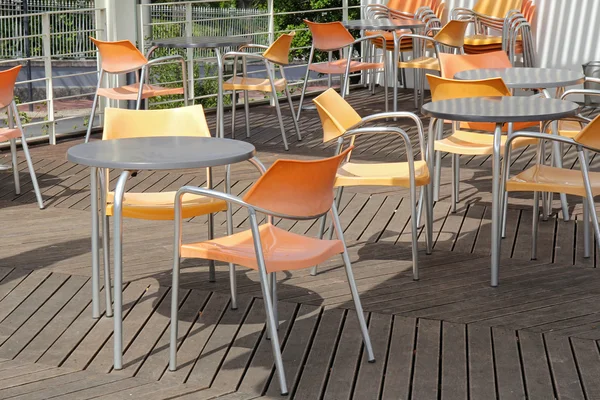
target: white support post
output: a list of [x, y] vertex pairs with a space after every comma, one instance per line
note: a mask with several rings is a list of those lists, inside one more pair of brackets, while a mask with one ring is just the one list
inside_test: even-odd
[[[273, 43], [275, 39], [275, 34], [274, 29], [275, 31], [274, 22], [274, 0], [267, 0], [268, 15], [268, 36], [269, 44]], [[270, 100], [270, 104], [271, 106], [275, 106], [276, 97], [274, 97], [278, 94], [275, 94], [275, 96], [271, 96]]]
[[[187, 75], [188, 83], [188, 99], [192, 100], [190, 104], [194, 104], [195, 93], [194, 90], [194, 49], [189, 47], [186, 51], [187, 68], [188, 70]], [[191, 3], [186, 3], [185, 33], [186, 37], [193, 37], [193, 11]]]
[[[347, 22], [349, 13], [348, 12], [348, 0], [342, 0], [342, 19]], [[350, 63], [350, 58], [352, 55], [352, 51], [346, 48], [345, 50], [344, 48], [344, 56]], [[348, 82], [348, 87], [345, 87], [346, 94], [349, 94], [349, 89], [350, 81], [349, 76], [347, 80]], [[340, 85], [343, 85], [343, 82], [340, 82]]]
[[54, 111], [53, 86], [51, 48], [51, 38], [50, 15], [51, 14], [45, 13], [42, 16], [42, 35], [43, 55], [44, 69], [46, 85], [47, 111], [47, 118], [49, 142], [53, 145], [56, 144], [56, 131]]

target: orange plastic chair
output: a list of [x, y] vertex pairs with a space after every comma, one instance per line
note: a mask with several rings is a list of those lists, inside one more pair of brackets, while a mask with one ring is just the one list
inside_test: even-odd
[[[492, 131], [484, 131], [490, 134], [466, 130], [461, 125], [459, 130], [455, 128], [450, 136], [441, 139], [443, 124], [438, 122], [437, 127], [437, 140], [435, 140], [434, 149], [436, 153], [435, 162], [435, 170], [436, 176], [434, 186], [434, 200], [439, 196], [439, 177], [441, 173], [441, 161], [440, 152], [452, 153], [452, 212], [456, 212], [456, 208], [459, 198], [459, 179], [460, 175], [459, 164], [459, 155], [493, 155], [493, 138]], [[447, 79], [427, 74], [427, 78], [431, 89], [432, 101], [438, 101], [455, 98], [499, 96], [511, 96], [511, 92], [506, 86], [501, 78], [497, 78], [472, 81]], [[537, 139], [525, 138], [512, 141], [512, 149], [523, 147], [537, 143]], [[505, 146], [508, 137], [503, 135], [501, 147]]]
[[[416, 188], [420, 186], [422, 195], [419, 208], [425, 203], [427, 221], [426, 225], [427, 235], [427, 253], [431, 253], [431, 211], [427, 191], [424, 187], [430, 183], [430, 174], [425, 155], [426, 154], [422, 122], [417, 115], [407, 112], [393, 112], [377, 114], [362, 118], [334, 89], [330, 89], [314, 99], [323, 127], [323, 141], [327, 142], [338, 139], [338, 153], [342, 151], [344, 139], [350, 139], [352, 144], [359, 135], [393, 134], [401, 137], [405, 145], [407, 162], [377, 163], [361, 163], [351, 162], [349, 152], [347, 159], [339, 168], [336, 176], [335, 185], [338, 189], [336, 201], [339, 207], [344, 187], [353, 186], [389, 186], [410, 188], [410, 193], [412, 236], [413, 279], [418, 280], [418, 254], [417, 229], [419, 217], [417, 209]], [[414, 159], [410, 138], [404, 130], [394, 127], [364, 126], [369, 123], [392, 117], [412, 120], [416, 125], [420, 141], [421, 157], [418, 161]], [[326, 220], [322, 220], [320, 230], [319, 237], [323, 237]], [[316, 274], [318, 267], [314, 267], [312, 273]], [[334, 233], [330, 229], [330, 236]]]
[[[338, 254], [342, 256], [362, 334], [368, 361], [374, 363], [374, 356], [348, 253], [333, 196], [333, 190], [337, 168], [350, 149], [333, 157], [314, 161], [277, 160], [242, 198], [206, 189], [188, 186], [182, 188], [177, 192], [176, 203], [175, 234], [171, 313], [170, 371], [176, 370], [179, 271], [181, 258], [201, 258], [239, 264], [258, 271], [267, 318], [267, 333], [270, 338], [282, 395], [288, 392], [278, 335], [276, 272], [303, 269], [322, 262]], [[181, 197], [190, 194], [212, 197], [246, 209], [249, 216], [250, 229], [233, 235], [202, 242], [182, 244], [181, 217]], [[271, 221], [273, 217], [298, 220], [307, 220], [319, 218], [329, 212], [333, 220], [337, 236], [337, 240], [325, 240], [307, 237], [284, 230], [273, 225]], [[269, 216], [264, 224], [258, 225], [257, 212]]]
[[[403, 34], [398, 39], [399, 44], [405, 39], [415, 39], [423, 45], [420, 54], [425, 54], [428, 43], [434, 50], [435, 57], [425, 55], [408, 61], [399, 61], [397, 66], [401, 69], [409, 68], [421, 71], [428, 70], [440, 71], [440, 66], [439, 55], [444, 51], [463, 53], [464, 36], [469, 23], [468, 21], [451, 20], [432, 37], [412, 34]], [[424, 90], [425, 84], [424, 73], [417, 73], [417, 80], [414, 85], [415, 108], [422, 104], [424, 97]]]
[[[181, 108], [154, 110], [135, 110], [111, 108], [106, 108], [103, 134], [102, 139], [106, 140], [139, 137], [166, 136], [180, 136], [211, 137], [202, 105], [195, 105]], [[173, 220], [175, 215], [174, 202], [176, 192], [126, 192], [123, 197], [122, 210], [122, 217], [146, 220]], [[210, 197], [189, 194], [183, 197], [181, 214], [185, 219], [208, 214], [208, 232], [209, 238], [213, 238], [213, 214], [227, 209], [226, 202]], [[108, 170], [103, 170], [100, 174], [103, 220], [103, 241], [105, 274], [105, 287], [110, 289], [109, 248], [109, 220], [113, 213], [113, 205], [114, 193], [107, 190]], [[107, 316], [112, 314], [110, 309], [111, 299], [110, 290], [106, 290], [107, 302]], [[212, 188], [212, 174], [208, 168], [206, 186]], [[214, 263], [210, 263], [210, 279], [214, 281]]]
[[[233, 77], [223, 83], [223, 89], [232, 91], [232, 137], [234, 139], [236, 106], [235, 102], [237, 97], [236, 92], [239, 90], [244, 92], [244, 102], [246, 126], [246, 136], [250, 138], [249, 106], [248, 91], [260, 91], [270, 93], [276, 108], [285, 150], [289, 150], [277, 93], [281, 91], [285, 91], [298, 140], [302, 140], [287, 81], [285, 77], [284, 66], [289, 64], [289, 51], [295, 32], [283, 34], [268, 47], [254, 44], [243, 46], [236, 52], [228, 52], [223, 56], [223, 60], [234, 59], [234, 66]], [[264, 63], [267, 73], [267, 79], [247, 77], [246, 59], [259, 60]], [[242, 76], [237, 75], [238, 58], [241, 58], [243, 67]], [[256, 49], [254, 48], [264, 49], [263, 54], [245, 52], [244, 49]], [[280, 80], [275, 78], [275, 71], [278, 67], [281, 76]]]
[[[136, 110], [141, 107], [142, 100], [157, 96], [176, 95], [183, 95], [185, 106], [188, 102], [186, 84], [187, 80], [185, 62], [182, 56], [176, 55], [157, 58], [150, 61], [136, 48], [134, 44], [127, 40], [111, 42], [103, 41], [90, 37], [91, 41], [96, 45], [101, 61], [97, 87], [92, 104], [92, 108], [88, 124], [85, 142], [89, 141], [99, 97], [115, 100], [127, 100], [136, 101]], [[149, 68], [154, 64], [175, 61], [181, 62], [183, 86], [174, 88], [145, 83], [149, 77]], [[135, 71], [136, 83], [112, 88], [102, 88], [102, 81], [105, 74], [123, 74]]]
[[[537, 235], [538, 229], [540, 192], [563, 193], [582, 197], [583, 205], [583, 225], [584, 257], [590, 257], [591, 252], [589, 223], [591, 218], [598, 246], [600, 251], [600, 232], [594, 197], [600, 195], [600, 172], [589, 172], [589, 150], [596, 153], [600, 152], [600, 117], [597, 117], [583, 128], [578, 134], [571, 138], [558, 135], [520, 131], [511, 136], [510, 141], [529, 139], [539, 139], [536, 164], [505, 181], [504, 187], [507, 192], [534, 192], [533, 211], [532, 242], [531, 259], [537, 259]], [[543, 148], [545, 141], [552, 141], [574, 146], [577, 152], [580, 170], [554, 167], [544, 164], [545, 159]], [[504, 175], [505, 179], [510, 175], [510, 164], [505, 162]]]
[[16, 140], [20, 138], [21, 145], [24, 153], [39, 208], [43, 210], [44, 204], [29, 151], [26, 139], [14, 97], [14, 91], [15, 85], [21, 66], [17, 66], [0, 72], [0, 110], [6, 109], [8, 116], [8, 128], [0, 128], [0, 142], [9, 141], [10, 143], [13, 174], [16, 194], [20, 195], [20, 179], [18, 167], [17, 151]]
[[[328, 85], [331, 89], [331, 74], [337, 74], [344, 75], [344, 79], [341, 80], [341, 85], [340, 92], [344, 98], [346, 88], [348, 88], [350, 73], [368, 70], [379, 71], [383, 73], [384, 86], [385, 106], [387, 112], [388, 106], [388, 97], [387, 80], [385, 72], [386, 58], [385, 51], [382, 55], [382, 62], [364, 62], [352, 60], [353, 46], [364, 41], [369, 41], [372, 37], [365, 37], [355, 40], [349, 31], [345, 28], [341, 22], [318, 23], [304, 20], [311, 32], [312, 36], [312, 43], [305, 77], [300, 99], [297, 119], [299, 120], [308, 83], [309, 77], [311, 71], [329, 76]], [[329, 61], [321, 63], [313, 63], [315, 50], [326, 52], [329, 54]], [[339, 60], [332, 61], [332, 53], [339, 50]], [[347, 47], [349, 51], [349, 59], [343, 59], [343, 51]], [[383, 39], [382, 35], [376, 36]]]

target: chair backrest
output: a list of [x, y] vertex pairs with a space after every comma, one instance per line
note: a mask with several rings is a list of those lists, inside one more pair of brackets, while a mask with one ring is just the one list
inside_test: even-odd
[[349, 148], [337, 155], [329, 158], [309, 161], [295, 160], [276, 160], [272, 165], [256, 182], [243, 198], [247, 203], [276, 213], [298, 218], [316, 217], [325, 213], [331, 208], [334, 198], [333, 191], [336, 174], [340, 164], [353, 147]]
[[427, 78], [430, 86], [431, 91], [432, 101], [439, 101], [449, 99], [476, 97], [509, 96], [512, 94], [501, 78], [495, 78], [480, 80], [459, 80], [449, 79], [427, 74]]
[[116, 41], [112, 42], [96, 40], [95, 38], [89, 37], [96, 46], [101, 56], [101, 68], [105, 71], [111, 73], [119, 73], [132, 71], [140, 68], [146, 64], [147, 60], [143, 54], [137, 49], [133, 43], [128, 40]]
[[346, 100], [342, 98], [338, 92], [331, 88], [312, 100], [316, 105], [323, 129], [323, 141], [326, 142], [337, 138], [345, 133], [349, 129], [361, 121], [361, 117]]
[[19, 65], [14, 67], [0, 72], [0, 110], [10, 105], [14, 98], [14, 89], [17, 78], [22, 66]]
[[287, 34], [283, 34], [272, 43], [267, 50], [264, 51], [263, 56], [267, 59], [277, 64], [284, 65], [289, 64], [289, 53], [292, 41], [295, 35], [295, 32], [291, 32]]
[[479, 0], [473, 8], [473, 11], [486, 16], [502, 19], [504, 19], [510, 10], [522, 10], [522, 0]]
[[600, 116], [597, 116], [580, 131], [574, 138], [575, 141], [585, 146], [596, 150], [600, 152]]
[[202, 105], [190, 106], [170, 109], [152, 110], [136, 110], [113, 108], [105, 108], [105, 115], [103, 135], [102, 140], [141, 137], [168, 136], [187, 136], [210, 137], [210, 132], [205, 117]]
[[421, 7], [428, 7], [433, 8], [433, 0], [388, 0], [387, 7], [394, 10], [410, 14], [415, 14], [417, 10]]
[[470, 22], [469, 21], [455, 20], [451, 20], [435, 35], [434, 39], [442, 44], [454, 47], [463, 47], [464, 43], [465, 33], [467, 29]]
[[439, 59], [441, 70], [441, 76], [445, 78], [452, 78], [459, 72], [469, 70], [487, 68], [511, 68], [512, 65], [508, 56], [505, 52], [500, 50], [488, 53], [468, 55], [443, 53], [439, 54]]
[[312, 22], [306, 19], [304, 20], [312, 34], [312, 42], [315, 49], [325, 51], [336, 50], [347, 46], [354, 42], [354, 38], [348, 30], [344, 27], [342, 23], [338, 21], [334, 22], [322, 23]]

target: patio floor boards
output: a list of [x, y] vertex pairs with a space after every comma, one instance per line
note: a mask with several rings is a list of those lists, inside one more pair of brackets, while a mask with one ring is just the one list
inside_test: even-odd
[[[570, 199], [572, 221], [564, 222], [558, 212], [540, 226], [538, 260], [530, 261], [531, 195], [511, 196], [507, 237], [503, 240], [500, 287], [489, 288], [490, 163], [487, 157], [461, 158], [461, 203], [457, 214], [449, 213], [449, 160], [444, 159], [440, 201], [434, 207], [434, 254], [420, 254], [421, 281], [411, 280], [410, 231], [407, 191], [388, 188], [347, 189], [342, 200], [341, 217], [377, 358], [375, 365], [364, 362], [356, 319], [340, 260], [333, 260], [320, 267], [318, 278], [300, 271], [279, 276], [282, 353], [294, 399], [478, 399], [531, 398], [599, 399], [600, 353], [600, 278], [596, 251], [591, 259], [583, 259], [577, 199]], [[48, 210], [37, 211], [27, 171], [22, 171], [23, 194], [15, 196], [11, 173], [0, 174], [0, 218], [2, 222], [0, 262], [0, 398], [145, 398], [212, 398], [249, 399], [259, 396], [278, 397], [269, 344], [264, 338], [264, 316], [256, 273], [238, 268], [240, 309], [230, 311], [226, 267], [217, 266], [217, 283], [208, 283], [205, 262], [184, 261], [181, 279], [180, 317], [181, 335], [179, 371], [167, 372], [172, 223], [125, 220], [124, 244], [125, 370], [112, 372], [112, 319], [92, 320], [90, 306], [89, 197], [89, 170], [65, 161], [65, 151], [80, 139], [31, 149]], [[268, 106], [252, 107], [253, 141], [265, 165], [280, 157], [309, 158], [331, 155], [333, 148], [322, 145], [320, 124], [315, 113], [306, 111], [300, 124], [305, 139], [300, 142], [290, 136], [290, 151], [284, 153], [276, 118]], [[203, 173], [196, 171], [149, 171], [131, 179], [128, 188], [134, 191], [174, 190], [186, 184], [203, 184]], [[395, 160], [403, 158], [401, 142], [382, 136], [358, 142], [354, 157], [365, 160]], [[242, 194], [258, 175], [248, 163], [233, 166], [234, 193]], [[352, 92], [349, 100], [365, 115], [384, 109], [365, 91]], [[184, 225], [184, 238], [201, 239], [205, 233], [206, 218], [196, 218]], [[275, 221], [282, 227], [315, 236], [319, 225], [312, 222]], [[525, 149], [512, 159], [515, 171], [528, 167], [534, 150]], [[244, 213], [234, 209], [234, 223], [238, 230], [246, 227]], [[216, 215], [217, 234], [224, 234], [224, 215]], [[573, 165], [574, 156], [566, 149], [567, 164]], [[411, 109], [409, 95], [400, 108]], [[216, 182], [222, 179], [221, 171], [215, 170]], [[243, 138], [244, 127], [238, 125], [239, 138]], [[113, 185], [119, 171], [112, 171]], [[599, 157], [591, 164], [598, 170]]]

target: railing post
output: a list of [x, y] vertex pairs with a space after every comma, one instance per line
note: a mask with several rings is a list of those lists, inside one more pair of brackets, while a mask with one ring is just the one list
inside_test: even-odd
[[[274, 13], [274, 0], [267, 0], [268, 16], [268, 41], [270, 45], [275, 40]], [[273, 93], [275, 94], [270, 99], [270, 105], [275, 107], [275, 104], [277, 93]]]
[[[349, 16], [348, 9], [348, 0], [342, 0], [342, 19], [347, 22]], [[353, 49], [344, 49], [344, 56], [349, 62], [352, 55]], [[348, 77], [348, 87], [343, 88], [345, 92], [346, 90], [346, 94], [349, 94], [349, 89], [350, 81]], [[340, 81], [340, 85], [343, 85], [343, 81]]]
[[[188, 99], [190, 99], [192, 104], [194, 104], [195, 93], [194, 90], [194, 49], [189, 47], [186, 51], [187, 66], [188, 70], [187, 75], [188, 83]], [[191, 2], [185, 3], [186, 11], [185, 30], [185, 34], [188, 38], [193, 36], [193, 10]]]
[[53, 83], [51, 49], [51, 37], [50, 16], [47, 12], [42, 15], [42, 35], [43, 53], [44, 67], [46, 86], [47, 110], [47, 119], [49, 127], [48, 135], [50, 144], [56, 144], [56, 130], [54, 114]]

